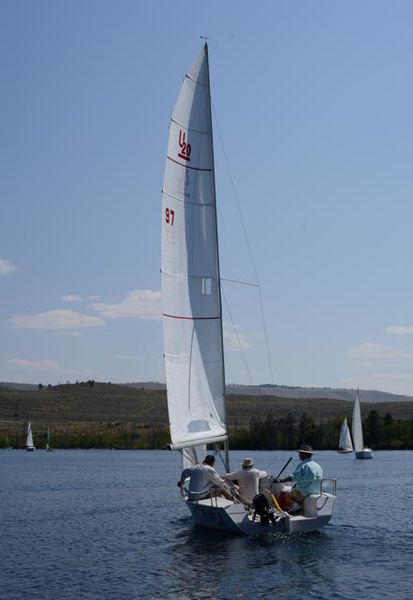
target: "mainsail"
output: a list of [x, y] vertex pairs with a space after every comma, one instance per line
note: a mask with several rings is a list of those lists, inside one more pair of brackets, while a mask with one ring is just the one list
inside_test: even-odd
[[359, 452], [363, 450], [364, 446], [362, 426], [360, 405], [359, 398], [359, 390], [357, 389], [353, 408], [352, 421], [352, 433], [354, 448], [355, 452]]
[[162, 227], [161, 276], [165, 366], [171, 439], [171, 448], [182, 448], [226, 440], [224, 397], [224, 377], [221, 300], [220, 293], [213, 148], [208, 56], [206, 44], [186, 74], [171, 118], [162, 196]]
[[353, 452], [353, 446], [347, 421], [345, 417], [340, 430], [339, 443], [339, 450], [346, 452]]
[[29, 421], [27, 430], [26, 445], [27, 448], [32, 448], [33, 446], [33, 440], [32, 433], [31, 422]]

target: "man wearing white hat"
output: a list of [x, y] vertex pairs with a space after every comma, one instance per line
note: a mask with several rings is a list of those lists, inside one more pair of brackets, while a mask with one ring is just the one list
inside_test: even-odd
[[255, 495], [259, 494], [259, 480], [263, 478], [267, 477], [267, 472], [254, 468], [253, 460], [250, 458], [244, 458], [242, 465], [242, 470], [225, 474], [224, 479], [228, 481], [234, 481], [238, 482], [239, 492], [242, 500], [247, 504], [252, 504], [252, 501]]
[[292, 481], [293, 485], [292, 489], [286, 493], [285, 498], [290, 505], [294, 502], [302, 503], [305, 497], [313, 493], [318, 494], [321, 490], [321, 481], [323, 477], [323, 472], [321, 466], [313, 460], [313, 450], [311, 446], [307, 445], [303, 445], [297, 451], [299, 454], [300, 462], [294, 472], [290, 475], [280, 479], [280, 482]]

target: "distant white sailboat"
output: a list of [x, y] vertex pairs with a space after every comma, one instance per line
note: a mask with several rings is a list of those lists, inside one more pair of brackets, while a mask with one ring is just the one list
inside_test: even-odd
[[353, 446], [347, 420], [345, 417], [340, 430], [339, 442], [338, 453], [349, 453], [353, 452]]
[[[162, 197], [162, 240], [161, 261], [162, 307], [165, 365], [171, 440], [170, 448], [182, 452], [184, 466], [202, 463], [198, 449], [212, 444], [218, 450], [221, 442], [225, 448], [224, 464], [229, 471], [228, 441], [225, 408], [225, 387], [221, 297], [218, 243], [208, 50], [206, 44], [186, 74], [171, 118]], [[291, 533], [316, 530], [327, 524], [332, 517], [335, 501], [335, 480], [320, 480], [318, 492], [305, 498], [300, 514], [290, 514], [282, 510], [277, 503], [277, 493], [271, 477], [266, 486], [268, 509], [273, 517], [268, 524], [255, 519], [254, 508], [244, 505], [233, 490], [226, 497], [219, 494], [203, 499], [189, 499], [186, 490], [182, 489], [184, 500], [196, 523], [205, 527], [246, 534], [262, 533], [266, 531]]]
[[35, 451], [35, 447], [33, 443], [33, 440], [31, 423], [29, 420], [27, 431], [26, 444], [26, 451], [31, 451], [31, 452]]
[[55, 451], [51, 448], [50, 443], [50, 432], [48, 427], [47, 432], [47, 439], [46, 448], [46, 452], [52, 452]]
[[373, 459], [373, 451], [369, 448], [364, 445], [362, 425], [360, 405], [359, 396], [359, 389], [357, 388], [353, 407], [352, 422], [352, 433], [355, 455], [357, 459]]

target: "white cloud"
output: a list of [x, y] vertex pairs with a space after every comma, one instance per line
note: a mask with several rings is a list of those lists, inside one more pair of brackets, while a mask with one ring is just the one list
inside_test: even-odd
[[67, 337], [71, 337], [78, 338], [83, 337], [83, 332], [75, 329], [76, 330], [60, 330], [60, 333], [63, 335]]
[[130, 361], [140, 360], [145, 357], [141, 355], [135, 354], [122, 354], [118, 353], [120, 354], [115, 354], [114, 353], [113, 358], [117, 360], [127, 361], [132, 360]]
[[348, 353], [350, 356], [364, 360], [371, 360], [394, 359], [405, 358], [409, 359], [413, 358], [413, 352], [409, 352], [390, 346], [368, 342], [364, 342], [350, 349]]
[[96, 371], [88, 370], [81, 370], [64, 367], [52, 359], [32, 360], [19, 358], [9, 359], [8, 364], [10, 368], [26, 371], [43, 371], [61, 376], [84, 377], [96, 377]]
[[37, 361], [19, 358], [9, 359], [8, 364], [9, 366], [15, 368], [31, 370], [44, 370], [55, 371], [61, 368], [56, 361], [50, 360], [39, 360]]
[[62, 300], [66, 302], [79, 302], [83, 299], [82, 298], [80, 295], [70, 294], [68, 295], [62, 296], [61, 299]]
[[12, 324], [19, 328], [41, 330], [77, 330], [88, 327], [96, 327], [103, 326], [105, 323], [102, 318], [94, 316], [84, 315], [68, 310], [53, 310], [33, 315], [17, 315], [11, 318]]
[[393, 334], [402, 335], [413, 334], [413, 326], [390, 326], [385, 329], [386, 333]]
[[159, 291], [137, 289], [128, 293], [125, 299], [117, 304], [99, 303], [92, 303], [89, 306], [98, 312], [103, 317], [108, 319], [127, 318], [152, 319], [159, 319], [161, 314], [161, 296]]
[[238, 331], [240, 327], [239, 325], [231, 325], [233, 323], [223, 322], [223, 337], [226, 342], [225, 346], [226, 350], [236, 350], [241, 351], [250, 347], [248, 340], [246, 335], [241, 333]]
[[377, 367], [376, 363], [368, 361], [364, 361], [357, 364], [356, 367], [362, 370], [373, 370], [377, 368]]
[[17, 269], [15, 266], [5, 259], [0, 258], [0, 275], [7, 275], [11, 273], [16, 271]]

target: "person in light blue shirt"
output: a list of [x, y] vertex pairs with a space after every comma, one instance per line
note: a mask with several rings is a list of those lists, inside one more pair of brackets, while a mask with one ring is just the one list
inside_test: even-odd
[[290, 475], [280, 479], [280, 482], [292, 481], [293, 485], [292, 489], [284, 495], [288, 505], [297, 502], [301, 504], [306, 496], [313, 494], [321, 494], [321, 481], [323, 477], [323, 472], [321, 466], [313, 460], [313, 451], [310, 445], [302, 445], [298, 451], [300, 462], [294, 472]]

